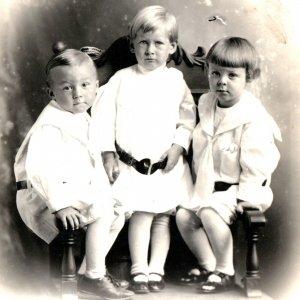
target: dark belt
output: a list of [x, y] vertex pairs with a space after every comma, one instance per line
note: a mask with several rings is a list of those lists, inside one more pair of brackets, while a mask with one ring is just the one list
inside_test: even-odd
[[126, 152], [116, 143], [115, 146], [120, 160], [124, 163], [135, 168], [139, 173], [146, 175], [150, 175], [154, 173], [159, 169], [163, 169], [166, 167], [167, 161], [167, 157], [162, 161], [156, 162], [158, 163], [151, 164], [151, 160], [147, 158], [143, 159], [139, 161]]
[[[232, 184], [224, 182], [218, 181], [219, 182], [215, 182], [214, 186], [214, 190], [217, 192], [221, 191], [225, 191], [229, 189], [230, 187], [230, 186], [234, 185], [238, 185], [238, 183], [234, 183]], [[265, 186], [267, 181], [266, 179], [262, 184], [262, 186]]]
[[229, 183], [218, 181], [219, 182], [215, 182], [214, 186], [214, 190], [217, 192], [221, 191], [225, 191], [229, 189], [232, 185], [238, 185], [238, 183], [231, 184]]
[[28, 188], [27, 181], [20, 181], [16, 182], [17, 191], [18, 190], [27, 189]]

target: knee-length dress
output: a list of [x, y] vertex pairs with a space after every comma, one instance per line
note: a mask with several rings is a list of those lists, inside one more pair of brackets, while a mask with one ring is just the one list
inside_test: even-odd
[[[152, 71], [146, 71], [137, 64], [128, 68], [118, 71], [105, 86], [103, 93], [96, 101], [92, 109], [92, 128], [95, 151], [116, 151], [115, 142], [125, 151], [137, 160], [148, 158], [154, 163], [159, 161], [161, 157], [174, 143], [183, 147], [187, 151], [190, 145], [191, 137], [195, 124], [195, 107], [193, 98], [184, 80], [181, 72], [173, 68], [162, 67]], [[142, 211], [160, 213], [173, 209], [191, 196], [192, 182], [189, 167], [184, 157], [181, 155], [177, 164], [168, 174], [159, 169], [153, 175], [144, 175], [138, 172], [134, 168], [119, 161], [120, 175], [113, 185], [113, 196], [122, 203], [125, 209], [129, 211]]]

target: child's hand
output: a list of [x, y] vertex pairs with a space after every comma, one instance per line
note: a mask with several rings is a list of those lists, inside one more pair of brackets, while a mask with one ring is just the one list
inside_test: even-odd
[[262, 211], [262, 209], [260, 205], [256, 205], [246, 201], [241, 201], [237, 204], [236, 211], [241, 214], [243, 213], [245, 208], [250, 208], [257, 209], [261, 211]]
[[106, 152], [102, 153], [102, 156], [104, 167], [108, 177], [111, 184], [115, 182], [119, 175], [119, 171], [118, 160], [115, 156], [113, 152]]
[[171, 148], [166, 152], [164, 154], [161, 159], [163, 159], [166, 157], [168, 157], [167, 164], [163, 171], [167, 173], [173, 169], [177, 163], [179, 158], [183, 151], [183, 148], [177, 144], [173, 144]]
[[64, 229], [68, 229], [69, 225], [72, 229], [72, 230], [77, 229], [79, 229], [80, 224], [82, 221], [82, 217], [80, 213], [75, 208], [71, 207], [67, 207], [57, 211], [55, 214], [56, 217], [62, 222]]

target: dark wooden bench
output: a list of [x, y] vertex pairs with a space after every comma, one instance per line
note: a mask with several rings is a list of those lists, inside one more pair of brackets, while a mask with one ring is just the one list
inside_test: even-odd
[[[244, 259], [246, 272], [242, 276], [241, 286], [248, 297], [261, 297], [260, 277], [257, 244], [261, 236], [260, 231], [267, 221], [264, 214], [257, 210], [247, 209], [244, 214], [239, 216], [237, 221], [234, 223], [233, 228], [243, 226], [243, 230], [247, 246], [246, 254], [246, 258]], [[200, 95], [208, 91], [208, 83], [205, 71], [203, 58], [205, 54], [203, 48], [199, 47], [194, 54], [189, 54], [181, 47], [179, 47], [173, 58], [168, 65], [176, 68], [182, 71], [186, 81], [194, 97], [196, 104]], [[125, 36], [114, 42], [96, 61], [98, 68], [100, 84], [106, 83], [109, 78], [118, 70], [136, 63], [135, 57], [129, 50], [128, 40]], [[77, 271], [74, 253], [74, 246], [76, 242], [77, 232], [68, 230], [63, 232], [61, 238], [63, 246], [63, 252], [61, 260], [61, 290], [62, 296], [67, 295], [77, 295]], [[128, 248], [126, 254], [122, 253], [123, 249], [118, 249], [118, 240], [112, 249], [114, 259], [110, 260], [115, 262], [115, 269], [120, 264], [118, 275], [124, 276], [124, 267], [121, 267], [121, 263], [127, 262], [127, 266], [130, 265], [130, 259], [128, 255]], [[127, 233], [123, 234], [122, 248], [124, 248], [124, 242], [127, 246]], [[184, 244], [183, 240], [177, 236], [176, 242]], [[240, 237], [233, 230], [234, 240]], [[176, 245], [176, 250], [180, 249], [180, 245]], [[171, 226], [176, 226], [174, 221]]]

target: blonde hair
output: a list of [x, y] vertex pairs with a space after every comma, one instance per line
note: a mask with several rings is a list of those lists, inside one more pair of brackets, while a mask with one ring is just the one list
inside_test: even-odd
[[169, 37], [171, 43], [178, 42], [178, 28], [177, 21], [174, 15], [169, 13], [164, 7], [157, 5], [152, 5], [154, 6], [149, 6], [139, 11], [132, 21], [129, 27], [129, 33], [131, 41], [134, 40], [139, 30], [143, 30], [144, 33], [155, 30], [163, 26], [165, 27], [168, 33]]
[[212, 63], [221, 66], [226, 67], [241, 68], [245, 68], [246, 72], [246, 81], [249, 82], [259, 77], [260, 73], [260, 61], [259, 56], [256, 50], [252, 44], [247, 40], [243, 38], [237, 37], [227, 37], [218, 41], [211, 47], [206, 56], [206, 63]]

